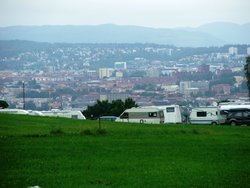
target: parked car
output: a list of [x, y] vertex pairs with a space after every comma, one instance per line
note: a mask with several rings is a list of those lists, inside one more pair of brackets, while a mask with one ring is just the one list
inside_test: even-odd
[[100, 119], [98, 120], [110, 121], [114, 121], [118, 118], [115, 116], [102, 116], [98, 118]]
[[233, 125], [250, 125], [250, 110], [248, 109], [232, 109], [234, 110], [229, 110], [228, 113], [226, 121], [226, 124]]

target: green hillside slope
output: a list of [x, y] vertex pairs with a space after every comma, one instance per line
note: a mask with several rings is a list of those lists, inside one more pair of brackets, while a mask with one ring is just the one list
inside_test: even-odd
[[126, 124], [102, 121], [100, 131], [98, 121], [86, 121], [58, 118], [36, 117], [0, 114], [0, 187], [26, 187], [31, 186], [52, 187], [150, 187], [249, 187], [250, 179], [250, 127], [209, 126], [179, 125], [152, 125]]

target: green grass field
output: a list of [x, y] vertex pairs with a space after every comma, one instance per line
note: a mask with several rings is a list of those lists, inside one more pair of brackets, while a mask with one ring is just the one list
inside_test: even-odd
[[0, 187], [25, 187], [38, 185], [43, 188], [64, 187], [133, 187], [153, 188], [180, 187], [250, 187], [250, 127], [245, 127], [186, 125], [151, 125], [129, 124], [110, 122], [101, 122], [102, 130], [98, 131], [98, 121], [87, 121], [59, 118], [37, 117], [0, 114]]

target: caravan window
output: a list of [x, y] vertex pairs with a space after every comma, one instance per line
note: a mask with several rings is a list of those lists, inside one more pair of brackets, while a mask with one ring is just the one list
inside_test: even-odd
[[150, 117], [157, 117], [157, 112], [149, 112], [148, 115]]
[[128, 119], [129, 118], [129, 114], [127, 112], [123, 113], [120, 117], [122, 119]]
[[199, 111], [201, 112], [197, 112], [197, 117], [206, 117], [207, 116], [207, 112], [203, 111]]
[[167, 107], [166, 110], [168, 113], [173, 112], [175, 112], [175, 108], [173, 107]]

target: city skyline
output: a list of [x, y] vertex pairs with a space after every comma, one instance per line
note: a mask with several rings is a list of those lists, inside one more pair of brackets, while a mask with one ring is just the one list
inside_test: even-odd
[[213, 22], [233, 22], [239, 24], [250, 23], [250, 14], [248, 10], [250, 6], [250, 1], [246, 0], [241, 0], [237, 1], [231, 0], [223, 0], [217, 1], [213, 0], [207, 1], [190, 0], [186, 1], [176, 0], [134, 0], [136, 1], [128, 0], [104, 0], [86, 0], [82, 1], [78, 0], [55, 0], [51, 1], [45, 0], [2, 0], [0, 3], [0, 26], [2, 27], [16, 25], [95, 25], [111, 23], [121, 25], [134, 25], [159, 28], [184, 27], [194, 27]]

